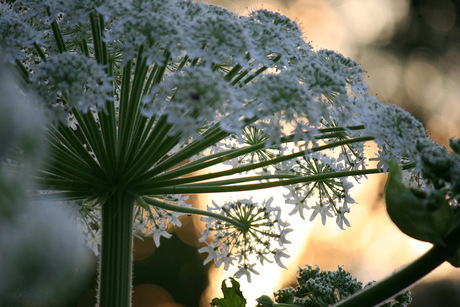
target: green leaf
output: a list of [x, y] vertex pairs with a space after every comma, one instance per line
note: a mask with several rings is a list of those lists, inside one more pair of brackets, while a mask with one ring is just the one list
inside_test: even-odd
[[257, 307], [274, 307], [275, 305], [275, 304], [270, 297], [266, 295], [263, 295], [255, 300], [258, 302]]
[[425, 241], [445, 247], [444, 237], [450, 228], [452, 219], [451, 209], [444, 193], [436, 190], [431, 191], [429, 194], [422, 191], [411, 189], [403, 185], [401, 171], [398, 165], [395, 161], [389, 161], [390, 167], [390, 173], [386, 188], [385, 195], [388, 215], [400, 230], [413, 238], [423, 241]]
[[225, 298], [214, 298], [211, 303], [211, 306], [220, 307], [246, 307], [246, 300], [243, 295], [240, 289], [240, 285], [235, 279], [230, 277], [230, 282], [231, 280], [232, 287], [227, 287], [225, 279], [222, 283], [222, 287], [221, 288]]

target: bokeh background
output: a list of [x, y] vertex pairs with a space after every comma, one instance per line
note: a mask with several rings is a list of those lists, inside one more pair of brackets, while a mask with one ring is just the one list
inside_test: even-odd
[[[367, 72], [371, 92], [383, 102], [400, 106], [422, 121], [433, 139], [442, 145], [447, 145], [449, 137], [460, 137], [460, 2], [452, 0], [268, 0], [261, 1], [224, 0], [204, 2], [216, 4], [243, 15], [252, 10], [262, 8], [280, 12], [301, 24], [306, 39], [316, 49], [333, 49], [359, 62]], [[285, 262], [289, 270], [279, 269], [276, 265], [264, 268], [251, 284], [246, 283], [244, 277], [241, 281], [243, 293], [248, 300], [248, 306], [255, 306], [255, 298], [265, 294], [270, 295], [276, 290], [293, 282], [299, 266], [316, 265], [325, 270], [334, 270], [341, 264], [363, 283], [383, 278], [422, 254], [430, 245], [413, 240], [402, 234], [389, 220], [386, 214], [382, 195], [386, 177], [378, 175], [364, 180], [352, 192], [358, 203], [352, 206], [349, 217], [352, 227], [342, 232], [331, 219], [325, 227], [318, 221], [311, 222], [299, 220], [293, 220], [295, 231], [288, 237], [292, 242], [290, 260]], [[135, 241], [134, 292], [134, 307], [208, 306], [213, 297], [221, 297], [220, 286], [223, 279], [232, 275], [234, 271], [227, 272], [214, 268], [211, 263], [203, 267], [202, 262], [206, 256], [197, 254], [197, 239], [202, 229], [198, 218], [186, 216], [181, 229], [170, 229], [174, 236], [168, 240], [162, 240], [160, 248], [156, 249], [151, 238]], [[460, 306], [460, 273], [445, 263], [413, 288], [413, 306]], [[94, 306], [94, 279], [75, 304], [79, 306]], [[195, 195], [193, 202], [205, 207], [211, 200]], [[279, 189], [272, 191], [281, 202], [285, 190]], [[230, 197], [247, 196], [262, 197], [260, 192]], [[220, 201], [228, 200], [229, 195], [215, 195]]]

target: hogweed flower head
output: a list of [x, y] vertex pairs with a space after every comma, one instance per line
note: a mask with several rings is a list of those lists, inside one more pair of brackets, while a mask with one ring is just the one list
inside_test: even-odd
[[[170, 237], [169, 225], [180, 226], [180, 215], [186, 213], [202, 214], [207, 226], [202, 241], [212, 234], [212, 240], [199, 250], [210, 254], [204, 261], [226, 266], [239, 262], [236, 277], [256, 273], [256, 263], [275, 261], [283, 268], [281, 259], [287, 257], [286, 246], [290, 228], [280, 217], [280, 209], [272, 207], [272, 198], [259, 203], [246, 199], [229, 202], [202, 210], [186, 205], [186, 195], [196, 193], [237, 192], [287, 186], [286, 202], [294, 206], [291, 212], [305, 218], [305, 212], [311, 210], [310, 221], [320, 215], [323, 223], [332, 216], [341, 229], [349, 225], [346, 215], [353, 201], [349, 194], [352, 184], [346, 177], [359, 178], [368, 174], [378, 173], [389, 159], [420, 165], [419, 154], [413, 140], [426, 138], [422, 125], [406, 112], [394, 106], [385, 106], [367, 92], [362, 69], [355, 61], [330, 50], [314, 50], [304, 39], [299, 25], [285, 16], [265, 10], [252, 11], [246, 16], [239, 16], [220, 7], [191, 1], [128, 0], [94, 1], [24, 0], [12, 5], [0, 5], [0, 31], [7, 39], [2, 43], [3, 61], [15, 66], [24, 79], [25, 90], [38, 92], [49, 118], [48, 133], [45, 142], [50, 149], [50, 155], [36, 177], [37, 196], [78, 204], [90, 227], [105, 215], [95, 213], [117, 197], [133, 204], [134, 220], [126, 222], [137, 232], [152, 236], [158, 246], [162, 237]], [[369, 159], [364, 150], [369, 140], [378, 144], [379, 169], [367, 169]], [[98, 235], [93, 228], [86, 232]]]

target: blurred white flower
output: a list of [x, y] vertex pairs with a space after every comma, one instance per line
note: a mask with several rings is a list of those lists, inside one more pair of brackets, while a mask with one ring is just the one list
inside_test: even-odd
[[34, 203], [23, 209], [20, 217], [8, 223], [2, 223], [0, 235], [0, 274], [2, 278], [0, 285], [0, 302], [5, 306], [27, 305], [32, 302], [37, 305], [52, 305], [58, 302], [63, 302], [73, 296], [73, 291], [80, 286], [83, 281], [87, 281], [94, 269], [95, 263], [79, 229], [71, 219], [71, 214], [66, 206]]
[[0, 62], [3, 66], [4, 62], [14, 63], [17, 60], [21, 60], [27, 57], [27, 54], [25, 48], [33, 48], [34, 43], [41, 43], [43, 33], [41, 33], [33, 28], [32, 28], [23, 15], [12, 9], [10, 5], [3, 3], [0, 6]]
[[0, 277], [0, 306], [24, 306], [29, 305], [46, 306], [65, 303], [67, 299], [72, 298], [75, 288], [80, 286], [82, 281], [86, 281], [93, 269], [91, 254], [86, 247], [82, 233], [72, 219], [73, 212], [63, 204], [55, 205], [38, 202], [30, 202], [27, 192], [33, 184], [32, 179], [38, 167], [42, 163], [43, 147], [42, 141], [43, 117], [34, 104], [36, 98], [19, 90], [20, 86], [7, 72], [4, 65], [0, 65], [0, 93], [0, 152]]

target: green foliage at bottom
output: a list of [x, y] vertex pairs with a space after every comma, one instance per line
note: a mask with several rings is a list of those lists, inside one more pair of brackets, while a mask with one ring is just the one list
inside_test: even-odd
[[222, 287], [221, 288], [225, 298], [214, 298], [211, 303], [211, 306], [220, 307], [242, 307], [246, 306], [246, 300], [243, 295], [240, 289], [240, 285], [234, 278], [230, 278], [231, 283], [233, 287], [227, 287], [225, 279], [222, 283]]
[[[282, 289], [274, 293], [276, 303], [286, 306], [286, 304], [313, 307], [321, 307], [329, 306], [336, 303], [345, 298], [362, 290], [363, 283], [352, 277], [350, 273], [339, 266], [337, 271], [321, 271], [318, 265], [315, 269], [307, 265], [306, 268], [299, 268], [298, 273], [296, 286]], [[395, 306], [405, 306], [411, 302], [410, 291], [407, 291], [382, 305], [386, 307]], [[267, 307], [271, 305], [258, 303], [260, 307]], [[374, 283], [369, 282], [364, 288]]]
[[[268, 295], [263, 295], [257, 299], [257, 307], [293, 306], [324, 307], [330, 306], [364, 289], [363, 283], [352, 277], [350, 273], [339, 266], [337, 271], [321, 271], [318, 265], [315, 269], [307, 265], [306, 268], [298, 268], [297, 285], [281, 289], [274, 293], [275, 303]], [[235, 279], [231, 278], [232, 287], [228, 288], [224, 279], [222, 285], [222, 290], [225, 298], [214, 298], [210, 306], [221, 307], [242, 307], [246, 306], [246, 301], [240, 289], [239, 283]], [[401, 307], [409, 305], [412, 300], [409, 289], [379, 306], [382, 307]], [[365, 287], [373, 284], [375, 282], [369, 282]]]

